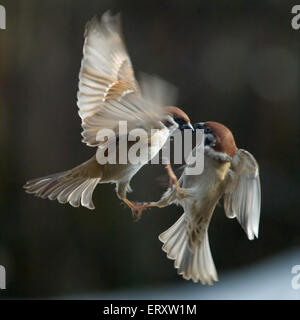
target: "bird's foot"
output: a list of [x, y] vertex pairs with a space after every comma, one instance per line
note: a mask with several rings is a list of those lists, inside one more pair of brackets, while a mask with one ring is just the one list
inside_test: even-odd
[[149, 203], [147, 202], [131, 202], [132, 204], [131, 210], [132, 212], [132, 217], [135, 222], [137, 221], [141, 218], [143, 211], [150, 207], [148, 205]]
[[132, 217], [134, 221], [138, 221], [141, 218], [142, 214], [143, 211], [148, 208], [147, 202], [133, 202], [127, 199], [122, 199], [125, 204], [130, 208], [132, 213]]

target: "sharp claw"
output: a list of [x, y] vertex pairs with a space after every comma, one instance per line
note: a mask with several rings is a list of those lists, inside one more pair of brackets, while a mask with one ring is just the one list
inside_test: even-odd
[[141, 203], [137, 202], [133, 202], [132, 205], [133, 205], [131, 209], [132, 211], [132, 217], [135, 222], [139, 220], [141, 218], [143, 211], [147, 209], [149, 207], [148, 204], [150, 203], [146, 202]]
[[135, 222], [139, 221], [141, 217], [141, 213], [136, 213], [138, 214], [134, 214], [133, 217], [133, 221]]

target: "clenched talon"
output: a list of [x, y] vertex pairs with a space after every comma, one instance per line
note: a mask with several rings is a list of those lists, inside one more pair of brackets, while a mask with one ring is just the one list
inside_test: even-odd
[[137, 221], [141, 218], [143, 211], [149, 208], [149, 202], [132, 202], [132, 208], [131, 206], [133, 220], [136, 222]]

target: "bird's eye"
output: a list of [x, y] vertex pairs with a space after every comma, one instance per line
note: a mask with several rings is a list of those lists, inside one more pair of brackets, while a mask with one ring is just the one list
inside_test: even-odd
[[168, 128], [174, 125], [175, 124], [170, 121], [170, 120], [166, 119], [168, 120], [163, 121], [163, 124]]
[[212, 132], [210, 127], [205, 127], [204, 132], [205, 133], [207, 134]]

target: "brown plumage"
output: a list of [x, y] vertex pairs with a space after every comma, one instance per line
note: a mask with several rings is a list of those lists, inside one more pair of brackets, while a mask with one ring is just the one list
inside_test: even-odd
[[212, 132], [215, 136], [216, 139], [215, 146], [213, 146], [213, 149], [219, 152], [225, 153], [231, 157], [237, 152], [237, 148], [235, 142], [232, 132], [224, 125], [220, 123], [212, 121], [208, 121], [204, 123], [207, 127], [211, 128]]
[[[204, 168], [202, 173], [197, 175], [190, 175], [185, 168], [179, 180], [179, 188], [172, 186], [166, 191], [158, 202], [149, 203], [148, 206], [164, 207], [173, 203], [179, 204], [183, 209], [183, 215], [170, 227], [158, 237], [163, 243], [162, 249], [166, 252], [168, 258], [174, 260], [174, 265], [180, 275], [186, 280], [200, 281], [204, 284], [213, 284], [218, 278], [210, 248], [208, 234], [209, 225], [216, 206], [223, 196], [226, 216], [230, 218], [237, 218], [250, 240], [258, 236], [261, 196], [258, 164], [253, 156], [245, 150], [236, 147], [232, 133], [228, 128], [219, 123], [210, 121], [203, 123], [198, 123], [194, 127], [204, 130], [205, 145], [204, 150]], [[189, 163], [186, 167], [193, 167], [195, 163]], [[202, 157], [203, 153], [198, 155]]]
[[[176, 107], [165, 107], [174, 99], [174, 88], [164, 81], [156, 77], [144, 75], [139, 84], [136, 80], [132, 66], [120, 33], [120, 25], [119, 16], [112, 16], [107, 11], [100, 20], [96, 16], [87, 24], [83, 49], [83, 57], [79, 77], [79, 87], [77, 98], [78, 111], [82, 121], [82, 141], [88, 146], [97, 148], [96, 155], [82, 164], [70, 170], [44, 177], [28, 181], [24, 187], [28, 193], [32, 193], [43, 198], [56, 199], [61, 203], [67, 202], [76, 207], [81, 205], [93, 210], [92, 194], [97, 184], [106, 183], [115, 183], [117, 196], [131, 208], [134, 218], [138, 217], [143, 204], [130, 202], [125, 195], [130, 189], [129, 183], [133, 176], [152, 158], [157, 154], [170, 135], [179, 125], [173, 120], [176, 115], [185, 123], [189, 124], [189, 118], [183, 111]], [[148, 138], [143, 140], [145, 148], [148, 148], [148, 157], [144, 157], [138, 164], [118, 164], [119, 128], [120, 121], [127, 123], [127, 133], [136, 128], [143, 128], [148, 134]], [[101, 162], [107, 158], [108, 146], [112, 146], [116, 155], [116, 164]], [[100, 133], [108, 129], [115, 135], [107, 139], [102, 139]], [[166, 119], [170, 121], [172, 125], [168, 128], [163, 124]], [[127, 142], [127, 148], [124, 152], [128, 151], [133, 143]], [[153, 128], [158, 130], [151, 136]], [[149, 137], [152, 144], [149, 146]]]
[[182, 119], [186, 124], [190, 123], [190, 119], [186, 113], [184, 111], [177, 107], [173, 106], [169, 106], [165, 107], [165, 112], [173, 116], [174, 117], [178, 117]]

